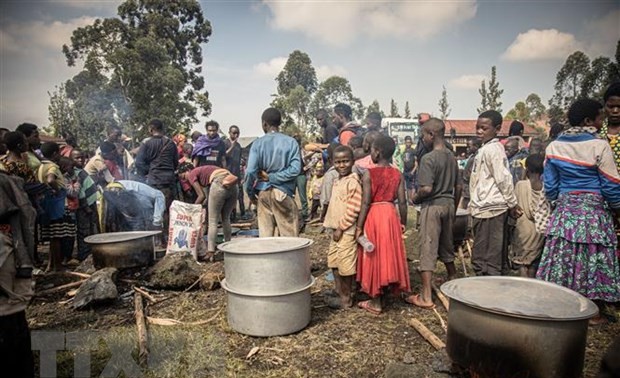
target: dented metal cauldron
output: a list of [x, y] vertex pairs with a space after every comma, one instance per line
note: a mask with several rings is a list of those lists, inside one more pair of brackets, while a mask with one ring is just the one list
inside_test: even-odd
[[154, 256], [154, 242], [153, 237], [161, 233], [161, 231], [132, 231], [128, 232], [124, 232], [104, 233], [90, 236], [85, 238], [85, 242], [91, 246], [94, 266], [98, 269], [106, 267], [125, 268], [148, 266], [153, 262]]
[[588, 323], [589, 319], [597, 314], [598, 310], [593, 302], [573, 291], [545, 281], [515, 277], [474, 277], [450, 281], [442, 285], [441, 290], [451, 299], [448, 317], [447, 352], [453, 361], [480, 377], [502, 377], [553, 378], [580, 377], [583, 369]]

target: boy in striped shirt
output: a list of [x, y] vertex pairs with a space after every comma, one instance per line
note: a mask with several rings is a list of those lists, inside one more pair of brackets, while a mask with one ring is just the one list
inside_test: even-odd
[[356, 272], [357, 256], [357, 242], [355, 236], [355, 227], [361, 207], [362, 188], [359, 175], [352, 172], [354, 161], [353, 151], [350, 147], [341, 145], [335, 148], [333, 154], [333, 165], [339, 175], [333, 184], [330, 202], [324, 222], [324, 227], [333, 231], [328, 253], [328, 267], [332, 269], [335, 282], [335, 291], [337, 296], [327, 297], [328, 306], [335, 309], [348, 308], [352, 307], [352, 287]]

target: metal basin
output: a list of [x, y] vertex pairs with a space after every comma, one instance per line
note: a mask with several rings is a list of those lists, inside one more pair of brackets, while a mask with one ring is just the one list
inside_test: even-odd
[[309, 249], [313, 242], [309, 239], [290, 237], [270, 237], [266, 238], [240, 238], [222, 244], [217, 247], [224, 252], [225, 276], [229, 287], [234, 291], [249, 295], [278, 295], [298, 290], [309, 285], [312, 281]]
[[153, 236], [161, 233], [161, 231], [132, 231], [128, 232], [124, 232], [104, 233], [90, 236], [84, 239], [92, 247], [93, 263], [98, 270], [105, 267], [126, 268], [148, 266], [153, 262], [154, 254], [154, 243]]
[[593, 302], [573, 291], [545, 281], [515, 277], [474, 277], [450, 281], [442, 285], [441, 290], [451, 299], [448, 317], [447, 352], [454, 362], [468, 369], [477, 376], [490, 377], [526, 377], [531, 378], [580, 377], [583, 368], [588, 324], [588, 319], [596, 315], [598, 310]]
[[263, 337], [285, 335], [300, 331], [308, 325], [311, 319], [311, 297], [310, 290], [315, 278], [311, 277], [311, 282], [302, 288], [277, 295], [248, 295], [233, 289], [228, 285], [227, 279], [223, 279], [221, 283], [222, 288], [227, 291], [228, 304], [227, 305], [228, 321], [231, 328], [238, 332], [246, 335]]

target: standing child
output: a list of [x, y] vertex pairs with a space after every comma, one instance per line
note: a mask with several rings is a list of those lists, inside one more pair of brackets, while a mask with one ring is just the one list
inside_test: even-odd
[[[405, 186], [400, 171], [390, 165], [389, 159], [393, 156], [395, 145], [394, 141], [389, 137], [380, 134], [373, 143], [371, 149], [372, 161], [376, 166], [367, 170], [362, 177], [363, 196], [362, 205], [357, 224], [356, 237], [363, 233], [376, 248], [371, 252], [363, 252], [362, 248], [358, 247], [357, 281], [361, 284], [361, 290], [369, 295], [372, 299], [358, 303], [359, 307], [377, 315], [382, 312], [382, 292], [389, 287], [396, 295], [400, 292], [410, 290], [409, 276], [402, 233], [406, 224], [407, 216], [407, 208], [405, 194]], [[398, 199], [398, 214], [395, 204]]]
[[[78, 180], [74, 175], [73, 161], [69, 158], [64, 156], [58, 160], [59, 167], [64, 177], [64, 184], [67, 192], [67, 196], [65, 204], [65, 217], [75, 225], [76, 223], [76, 212], [79, 206], [79, 195], [81, 186]], [[61, 247], [63, 255], [63, 265], [69, 265], [72, 258], [75, 241], [75, 237], [70, 238], [62, 238]]]
[[77, 244], [77, 259], [81, 261], [85, 260], [91, 254], [91, 247], [83, 240], [87, 237], [99, 233], [98, 220], [98, 214], [96, 202], [98, 193], [97, 187], [91, 176], [86, 173], [83, 169], [78, 168], [72, 160], [65, 158], [61, 158], [59, 162], [60, 168], [69, 182], [77, 184], [78, 191], [77, 196], [77, 207], [75, 211]]
[[41, 240], [50, 242], [48, 270], [57, 271], [62, 269], [61, 265], [63, 256], [62, 245], [63, 239], [75, 238], [75, 223], [65, 212], [65, 201], [67, 197], [67, 191], [64, 184], [64, 177], [56, 163], [60, 157], [59, 145], [53, 142], [48, 142], [41, 145], [41, 151], [44, 157], [38, 170], [38, 179], [40, 182], [48, 185], [50, 189], [46, 194], [42, 202], [42, 206], [44, 213], [41, 218]]
[[321, 189], [323, 181], [324, 172], [322, 164], [317, 164], [313, 171], [313, 176], [310, 187], [310, 191], [312, 203], [311, 208], [310, 214], [308, 220], [310, 222], [320, 214], [318, 212], [320, 207]]
[[509, 170], [507, 157], [503, 147], [497, 138], [503, 121], [501, 114], [493, 110], [488, 110], [479, 115], [476, 126], [477, 136], [481, 138], [482, 146], [478, 151], [475, 158], [470, 178], [470, 213], [473, 219], [474, 243], [472, 253], [472, 264], [476, 275], [504, 275], [508, 273], [507, 233], [507, 222], [508, 214], [514, 218], [518, 218], [521, 213], [515, 196], [512, 176]]
[[435, 269], [438, 257], [445, 264], [448, 275], [448, 281], [456, 277], [456, 269], [454, 263], [453, 226], [455, 210], [460, 198], [461, 186], [458, 182], [458, 165], [452, 152], [446, 147], [444, 139], [445, 129], [444, 122], [436, 118], [432, 118], [423, 124], [422, 133], [422, 143], [430, 152], [424, 155], [421, 160], [418, 175], [419, 188], [413, 199], [413, 203], [421, 205], [420, 222], [421, 247], [420, 252], [420, 272], [422, 284], [422, 289], [420, 294], [410, 296], [406, 298], [407, 302], [422, 308], [433, 308], [432, 295], [432, 274]]
[[323, 227], [333, 230], [332, 239], [330, 243], [328, 255], [328, 267], [332, 269], [335, 282], [335, 290], [339, 297], [328, 297], [327, 304], [333, 308], [349, 308], [353, 305], [351, 296], [353, 282], [356, 273], [357, 253], [357, 242], [355, 236], [355, 227], [361, 207], [362, 189], [360, 179], [356, 173], [351, 173], [354, 162], [353, 150], [347, 146], [337, 146], [333, 153], [333, 165], [340, 176], [333, 182], [331, 197], [333, 200], [328, 208]]
[[544, 156], [538, 154], [528, 156], [525, 162], [527, 180], [522, 180], [516, 183], [515, 192], [518, 205], [523, 211], [523, 216], [517, 219], [514, 232], [511, 239], [512, 250], [514, 255], [513, 262], [519, 266], [519, 270], [520, 276], [525, 277], [535, 278], [536, 273], [540, 259], [544, 246], [545, 239], [544, 235], [537, 232], [534, 220], [534, 214], [537, 210], [540, 198], [543, 194], [543, 184], [542, 180]]

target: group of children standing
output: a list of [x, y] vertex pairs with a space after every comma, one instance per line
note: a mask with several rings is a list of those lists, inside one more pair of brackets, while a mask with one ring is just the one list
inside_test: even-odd
[[[417, 189], [412, 199], [413, 203], [420, 206], [420, 272], [422, 287], [419, 294], [410, 294], [409, 272], [403, 239], [407, 216], [406, 186], [404, 176], [391, 162], [396, 146], [392, 139], [384, 135], [367, 135], [364, 142], [370, 144], [370, 155], [356, 161], [353, 150], [348, 146], [338, 146], [330, 152], [330, 161], [338, 175], [329, 188], [322, 188], [332, 193], [323, 226], [333, 231], [328, 254], [328, 267], [333, 270], [335, 281], [335, 295], [328, 295], [326, 301], [331, 308], [352, 307], [352, 289], [354, 281], [358, 281], [359, 289], [371, 298], [357, 306], [374, 314], [382, 313], [384, 295], [391, 291], [396, 294], [401, 293], [406, 302], [422, 308], [433, 308], [432, 293], [432, 278], [438, 258], [445, 265], [449, 280], [457, 277], [454, 259], [453, 226], [456, 209], [460, 201], [462, 187], [456, 158], [444, 141], [445, 125], [440, 119], [431, 118], [422, 125], [421, 142], [427, 151], [418, 162]], [[504, 148], [497, 137], [502, 125], [502, 117], [497, 111], [486, 111], [479, 116], [476, 129], [483, 145], [473, 158], [470, 182], [471, 193], [470, 208], [475, 238], [472, 254], [472, 264], [477, 275], [499, 275], [508, 273], [508, 244], [512, 242], [514, 261], [521, 265], [523, 275], [533, 276], [542, 248], [545, 236], [535, 230], [532, 217], [542, 192], [542, 172], [544, 156], [536, 154], [526, 158], [527, 180], [520, 181], [515, 189]], [[363, 235], [374, 245], [374, 251], [365, 251], [356, 239]], [[509, 232], [509, 217], [517, 221], [514, 232]]]

